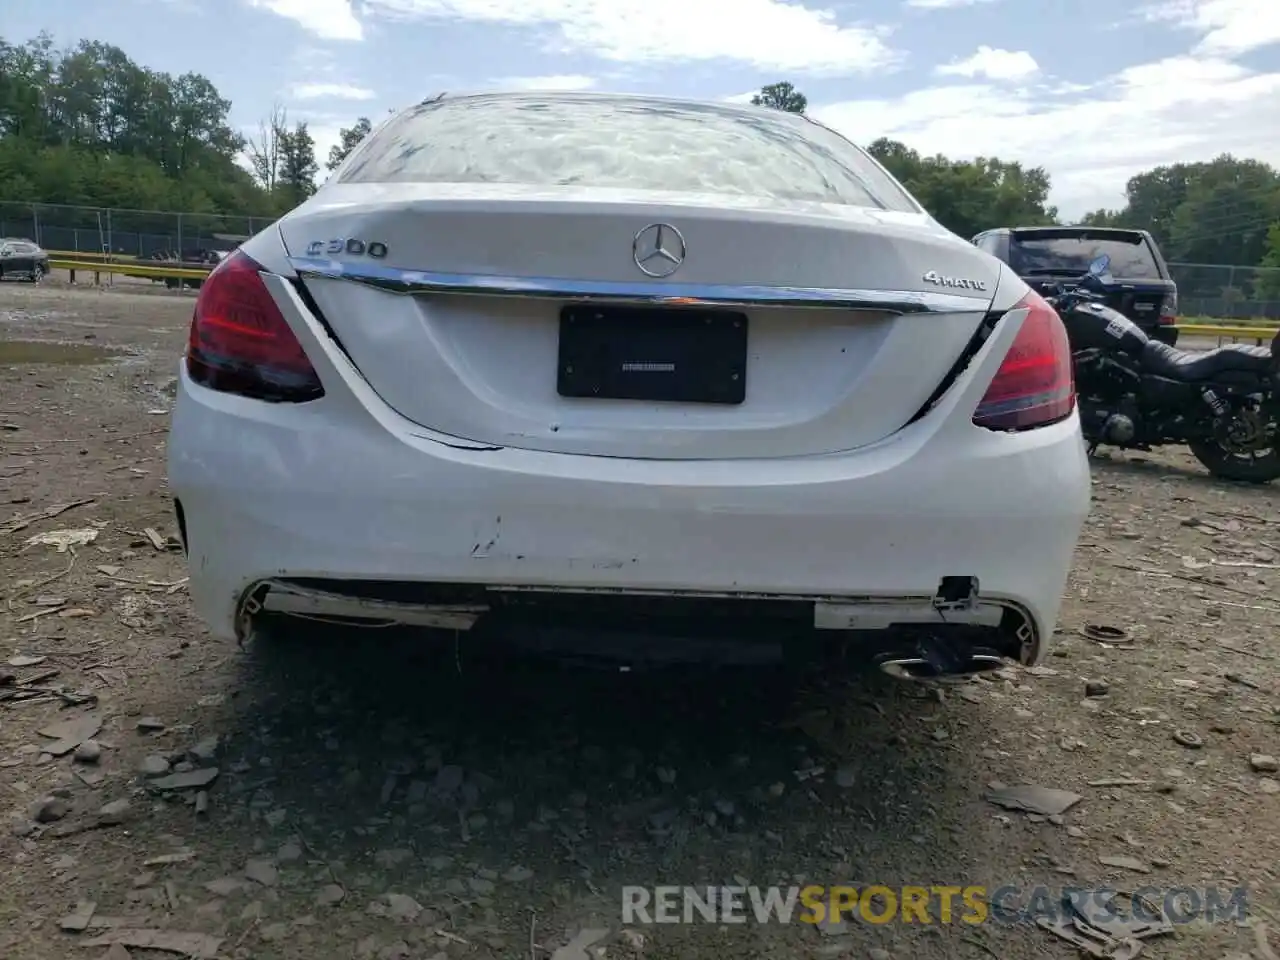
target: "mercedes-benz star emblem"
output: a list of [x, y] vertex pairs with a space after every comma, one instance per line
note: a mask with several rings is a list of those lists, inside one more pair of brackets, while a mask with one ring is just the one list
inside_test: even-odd
[[686, 256], [686, 246], [683, 236], [674, 226], [664, 223], [655, 223], [642, 228], [635, 236], [633, 242], [633, 258], [638, 268], [649, 277], [659, 278], [670, 276], [681, 266]]

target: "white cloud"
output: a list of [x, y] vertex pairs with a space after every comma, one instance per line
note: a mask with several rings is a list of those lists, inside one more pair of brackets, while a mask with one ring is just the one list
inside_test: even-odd
[[362, 40], [364, 36], [361, 22], [355, 17], [350, 0], [247, 0], [250, 6], [267, 10], [277, 15], [294, 21], [309, 32], [322, 39], [333, 40]]
[[340, 143], [340, 135], [342, 128], [352, 126], [356, 120], [353, 118], [344, 122], [336, 122], [332, 120], [324, 120], [308, 123], [308, 131], [312, 136], [315, 147], [315, 154], [319, 167], [319, 171], [316, 178], [317, 184], [322, 183], [329, 175], [326, 165], [331, 148]]
[[320, 83], [302, 83], [294, 84], [290, 89], [290, 95], [294, 100], [339, 99], [362, 101], [374, 99], [375, 94], [371, 89], [340, 83]]
[[906, 0], [906, 6], [922, 9], [945, 9], [967, 7], [985, 3], [992, 2], [992, 0]]
[[509, 90], [530, 91], [581, 91], [590, 89], [597, 85], [594, 78], [582, 75], [549, 75], [544, 76], [510, 77], [497, 79], [492, 83], [496, 88]]
[[543, 29], [555, 49], [582, 51], [617, 62], [640, 63], [729, 59], [764, 69], [787, 71], [797, 75], [866, 73], [883, 69], [897, 59], [883, 40], [888, 28], [839, 23], [831, 10], [810, 8], [787, 0], [649, 0], [644, 4], [629, 0], [363, 0], [365, 14], [400, 19], [459, 20]]
[[1280, 41], [1280, 4], [1273, 0], [1164, 0], [1150, 5], [1145, 10], [1146, 20], [1156, 22], [1167, 22], [1202, 35], [1195, 53], [1207, 55], [1233, 55], [1257, 49]]
[[971, 57], [936, 67], [936, 73], [943, 76], [957, 76], [970, 78], [983, 77], [994, 80], [1018, 80], [1025, 79], [1039, 72], [1039, 66], [1033, 56], [1025, 51], [1009, 51], [982, 45]]
[[1044, 86], [1012, 90], [987, 83], [966, 83], [919, 90], [891, 100], [866, 100], [813, 106], [809, 113], [862, 145], [882, 136], [896, 138], [925, 153], [967, 158], [980, 154], [1046, 167], [1053, 179], [1053, 199], [1069, 217], [1102, 206], [1122, 205], [1124, 184], [1130, 176], [1157, 165], [1178, 161], [1202, 161], [1227, 151], [1280, 165], [1280, 141], [1275, 136], [1275, 105], [1280, 97], [1280, 71], [1255, 72], [1223, 59], [1186, 55], [1135, 66], [1101, 79], [1087, 93]]

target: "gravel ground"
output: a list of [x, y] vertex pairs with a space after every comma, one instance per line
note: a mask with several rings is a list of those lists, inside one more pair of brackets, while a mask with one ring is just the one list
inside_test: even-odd
[[[1098, 460], [1094, 511], [1083, 537], [1052, 656], [1045, 666], [948, 687], [906, 686], [855, 674], [800, 681], [761, 670], [602, 675], [519, 661], [497, 664], [369, 630], [335, 635], [319, 627], [288, 643], [227, 644], [209, 639], [188, 604], [164, 475], [167, 388], [186, 334], [191, 297], [0, 284], [0, 598], [0, 958], [166, 957], [579, 960], [609, 958], [1071, 958], [1076, 949], [1032, 923], [933, 923], [621, 924], [622, 885], [1017, 885], [1022, 892], [1069, 887], [1247, 887], [1248, 924], [1193, 922], [1143, 944], [1149, 957], [1274, 960], [1264, 938], [1279, 904], [1280, 794], [1276, 637], [1280, 622], [1280, 517], [1276, 491], [1214, 482], [1182, 452]], [[1082, 798], [1059, 816], [1001, 808], [989, 792], [1021, 783], [1068, 790]], [[61, 530], [91, 531], [92, 541], [60, 549], [29, 538]], [[1088, 626], [1123, 629], [1117, 643], [1090, 639]], [[14, 343], [18, 339], [77, 344], [78, 353]], [[172, 775], [204, 786], [165, 790]]]

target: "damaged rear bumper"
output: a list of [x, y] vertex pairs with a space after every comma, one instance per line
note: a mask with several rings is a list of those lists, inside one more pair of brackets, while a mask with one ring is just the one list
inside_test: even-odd
[[277, 617], [446, 631], [526, 649], [626, 662], [715, 660], [759, 663], [787, 659], [787, 647], [815, 637], [838, 638], [895, 678], [910, 680], [974, 674], [997, 669], [1007, 660], [1030, 664], [1040, 658], [1040, 637], [1029, 614], [1015, 604], [981, 599], [974, 580], [950, 577], [932, 598], [871, 598], [737, 597], [725, 594], [630, 593], [621, 591], [533, 589], [494, 585], [461, 591], [445, 584], [261, 581], [247, 590], [236, 616], [238, 639], [250, 639], [263, 619]]

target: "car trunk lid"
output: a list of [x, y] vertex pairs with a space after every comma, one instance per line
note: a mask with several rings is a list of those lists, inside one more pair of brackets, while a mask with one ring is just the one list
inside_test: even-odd
[[473, 441], [566, 453], [684, 459], [782, 457], [847, 450], [881, 440], [910, 421], [961, 356], [987, 311], [999, 276], [998, 264], [919, 214], [730, 198], [624, 194], [604, 189], [529, 189], [402, 185], [338, 185], [280, 222], [281, 234], [301, 283], [347, 354], [376, 392], [403, 416], [433, 430]]

